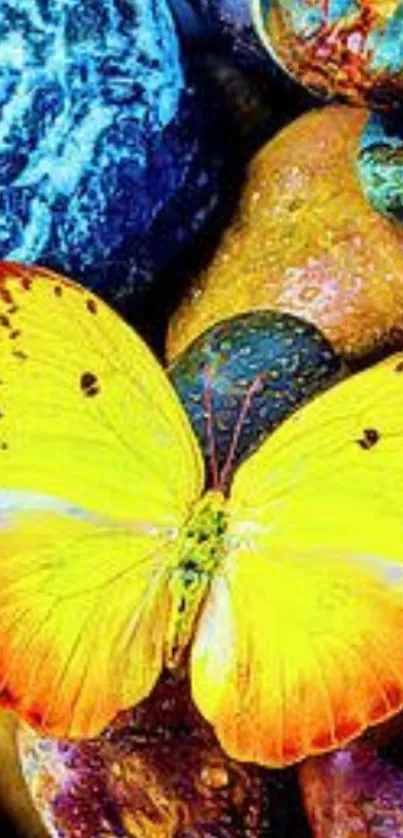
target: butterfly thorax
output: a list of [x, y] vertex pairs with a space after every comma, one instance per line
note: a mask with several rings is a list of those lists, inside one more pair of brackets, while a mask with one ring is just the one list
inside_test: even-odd
[[191, 640], [200, 611], [208, 591], [211, 580], [224, 555], [224, 538], [226, 527], [225, 498], [220, 492], [210, 491], [195, 505], [184, 529], [180, 539], [178, 564], [172, 572], [170, 583], [171, 605], [169, 627], [168, 625], [165, 663], [170, 669], [178, 666]]

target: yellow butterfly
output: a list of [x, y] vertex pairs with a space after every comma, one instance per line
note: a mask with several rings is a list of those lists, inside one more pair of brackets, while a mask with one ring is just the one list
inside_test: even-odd
[[86, 737], [98, 734], [119, 710], [136, 704], [150, 693], [164, 667], [175, 669], [187, 660], [194, 703], [213, 726], [224, 749], [234, 758], [276, 767], [341, 745], [403, 706], [403, 478], [403, 354], [344, 381], [294, 414], [237, 470], [227, 497], [218, 490], [205, 492], [203, 460], [185, 412], [161, 367], [139, 337], [95, 296], [71, 281], [41, 269], [30, 270], [3, 262], [0, 272], [0, 702], [41, 730], [56, 736]]

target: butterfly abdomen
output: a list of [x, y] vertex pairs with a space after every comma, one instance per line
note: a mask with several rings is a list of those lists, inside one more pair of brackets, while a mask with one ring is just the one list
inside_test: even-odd
[[165, 663], [168, 668], [173, 669], [179, 665], [193, 635], [195, 625], [209, 588], [210, 582], [224, 554], [224, 536], [226, 529], [225, 500], [220, 492], [208, 492], [194, 508], [181, 537], [178, 565], [173, 569], [170, 581], [171, 609], [166, 642]]

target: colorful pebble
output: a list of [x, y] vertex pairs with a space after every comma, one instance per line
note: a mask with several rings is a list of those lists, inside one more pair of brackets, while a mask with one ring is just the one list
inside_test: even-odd
[[403, 90], [403, 6], [400, 0], [269, 0], [250, 0], [256, 28], [270, 54], [293, 76], [312, 91], [322, 96], [341, 96], [351, 102], [376, 108], [387, 108], [399, 106]]
[[167, 343], [167, 353], [170, 361], [208, 327], [225, 318], [253, 309], [275, 309], [291, 313], [315, 324], [339, 352], [348, 358], [356, 360], [398, 342], [403, 324], [403, 228], [373, 210], [364, 196], [358, 177], [356, 160], [367, 111], [341, 106], [329, 106], [306, 114], [286, 127], [261, 149], [250, 165], [242, 197], [232, 225], [225, 233], [211, 263], [196, 279], [171, 320]]

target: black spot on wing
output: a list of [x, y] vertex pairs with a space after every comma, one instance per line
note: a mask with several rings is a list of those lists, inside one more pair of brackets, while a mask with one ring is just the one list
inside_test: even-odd
[[98, 310], [97, 301], [93, 298], [88, 298], [86, 301], [86, 306], [88, 311], [93, 314], [96, 314]]
[[27, 360], [28, 356], [23, 350], [17, 350], [17, 349], [12, 351], [12, 353], [13, 357], [17, 359], [19, 361], [23, 361]]
[[0, 286], [0, 297], [3, 302], [7, 305], [13, 305], [14, 302], [12, 297], [7, 287], [3, 284], [1, 285]]
[[89, 371], [86, 371], [81, 374], [80, 383], [80, 389], [84, 396], [89, 397], [93, 397], [99, 394], [100, 388], [99, 381], [97, 377], [94, 373]]
[[377, 444], [380, 439], [380, 435], [379, 431], [373, 428], [368, 428], [363, 431], [362, 437], [357, 440], [358, 445], [364, 450], [369, 450]]

